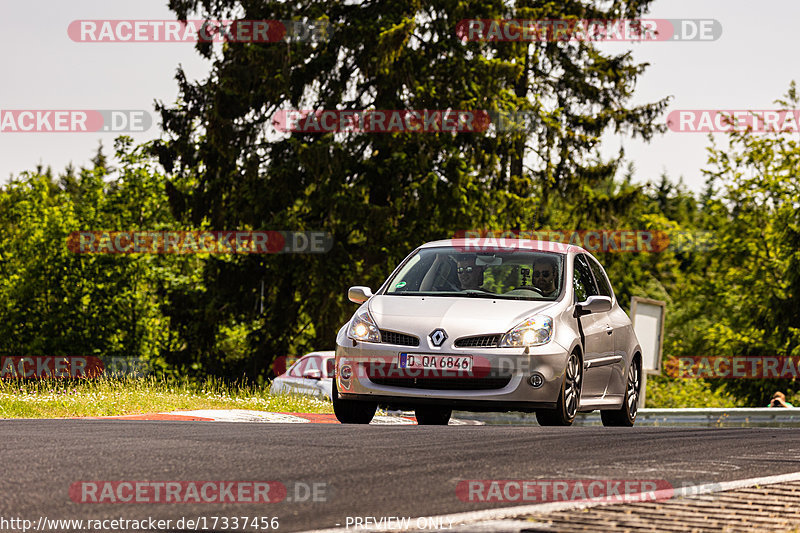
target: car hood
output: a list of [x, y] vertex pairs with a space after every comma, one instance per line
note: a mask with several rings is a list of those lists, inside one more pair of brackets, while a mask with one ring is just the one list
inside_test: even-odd
[[380, 329], [412, 334], [424, 338], [435, 328], [444, 328], [450, 341], [465, 336], [504, 333], [528, 316], [542, 312], [554, 306], [555, 302], [550, 301], [540, 302], [534, 301], [463, 297], [448, 297], [375, 295], [369, 301], [368, 307], [371, 315]]

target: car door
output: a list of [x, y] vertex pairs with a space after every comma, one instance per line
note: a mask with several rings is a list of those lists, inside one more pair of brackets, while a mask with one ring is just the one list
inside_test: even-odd
[[[608, 357], [613, 357], [614, 346], [607, 312], [589, 314], [577, 317], [579, 330], [582, 334], [582, 342], [584, 350], [584, 378], [581, 395], [583, 399], [594, 399], [601, 398], [605, 393], [611, 374], [611, 370]], [[588, 260], [584, 254], [579, 254], [575, 257], [573, 272], [574, 304], [587, 300], [588, 296], [600, 295]]]
[[[303, 379], [303, 384], [306, 394], [317, 396], [324, 396], [325, 392], [321, 384], [322, 378], [325, 374], [325, 369], [322, 358], [316, 355], [311, 355], [307, 357], [306, 364], [302, 371]], [[319, 377], [317, 378], [306, 377], [309, 372], [316, 371]]]
[[610, 373], [606, 396], [614, 396], [624, 394], [625, 388], [625, 363], [628, 359], [625, 349], [627, 348], [626, 341], [627, 329], [630, 325], [630, 320], [625, 312], [619, 306], [614, 296], [608, 277], [599, 262], [591, 256], [586, 256], [597, 284], [600, 295], [607, 296], [612, 299], [612, 309], [606, 315], [607, 326], [606, 331], [611, 335], [613, 343], [611, 357], [607, 359]]
[[308, 362], [308, 357], [303, 357], [293, 365], [287, 373], [287, 379], [285, 380], [283, 392], [306, 394], [309, 392], [309, 387], [306, 379], [302, 377]]

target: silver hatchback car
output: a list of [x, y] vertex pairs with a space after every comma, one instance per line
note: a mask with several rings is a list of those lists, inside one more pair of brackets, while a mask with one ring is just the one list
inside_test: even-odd
[[641, 350], [628, 316], [618, 303], [603, 267], [582, 247], [551, 242], [511, 239], [505, 240], [455, 239], [426, 243], [412, 252], [374, 294], [366, 287], [350, 287], [349, 300], [362, 305], [337, 334], [336, 369], [332, 397], [335, 413], [341, 423], [370, 423], [379, 404], [401, 409], [415, 409], [418, 424], [447, 424], [454, 408], [471, 411], [532, 411], [541, 425], [571, 425], [579, 411], [600, 410], [604, 425], [633, 426], [640, 390]]

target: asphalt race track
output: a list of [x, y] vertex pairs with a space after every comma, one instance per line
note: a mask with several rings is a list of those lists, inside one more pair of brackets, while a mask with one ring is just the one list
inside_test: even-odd
[[[347, 517], [429, 516], [520, 504], [464, 502], [456, 496], [456, 484], [463, 479], [656, 479], [669, 481], [673, 486], [719, 482], [800, 471], [800, 428], [679, 428], [645, 427], [619, 429], [598, 427], [544, 428], [532, 426], [344, 426], [328, 424], [278, 424], [96, 420], [0, 420], [0, 442], [3, 464], [0, 480], [0, 516], [25, 518], [36, 522], [40, 517], [74, 519], [128, 518], [132, 519], [228, 516], [279, 517], [279, 532], [345, 526]], [[233, 480], [280, 481], [288, 487], [324, 483], [324, 501], [284, 502], [268, 504], [149, 503], [105, 504], [76, 503], [69, 498], [69, 486], [78, 481], [184, 481]]]

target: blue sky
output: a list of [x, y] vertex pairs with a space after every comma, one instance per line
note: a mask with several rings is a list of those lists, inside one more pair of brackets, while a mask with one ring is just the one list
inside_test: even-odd
[[[0, 0], [4, 15], [0, 21], [0, 44], [4, 52], [0, 58], [3, 75], [0, 87], [0, 109], [145, 109], [152, 112], [155, 99], [173, 103], [178, 94], [174, 76], [177, 66], [182, 64], [191, 78], [205, 77], [209, 64], [197, 56], [191, 43], [79, 43], [71, 41], [66, 33], [70, 22], [77, 19], [174, 19], [164, 0], [139, 0], [132, 2], [117, 0], [28, 0], [24, 2]], [[711, 42], [603, 43], [607, 50], [632, 49], [635, 59], [652, 64], [638, 82], [633, 103], [642, 103], [672, 96], [667, 112], [678, 109], [773, 109], [773, 101], [784, 94], [792, 80], [800, 78], [800, 71], [791, 51], [800, 49], [800, 35], [791, 22], [800, 19], [800, 4], [795, 0], [770, 0], [756, 5], [750, 0], [655, 0], [648, 18], [716, 19], [723, 26], [721, 39]], [[655, 180], [664, 171], [674, 180], [682, 177], [689, 189], [701, 191], [704, 181], [700, 170], [706, 163], [707, 134], [667, 132], [648, 144], [610, 133], [604, 137], [604, 154], [611, 155], [623, 146], [628, 159], [634, 163], [637, 181]], [[1, 133], [0, 138], [0, 180], [41, 163], [59, 172], [70, 162], [78, 166], [88, 164], [100, 140], [110, 153], [115, 135], [108, 133]], [[136, 141], [159, 137], [158, 120], [149, 131], [132, 135]]]

